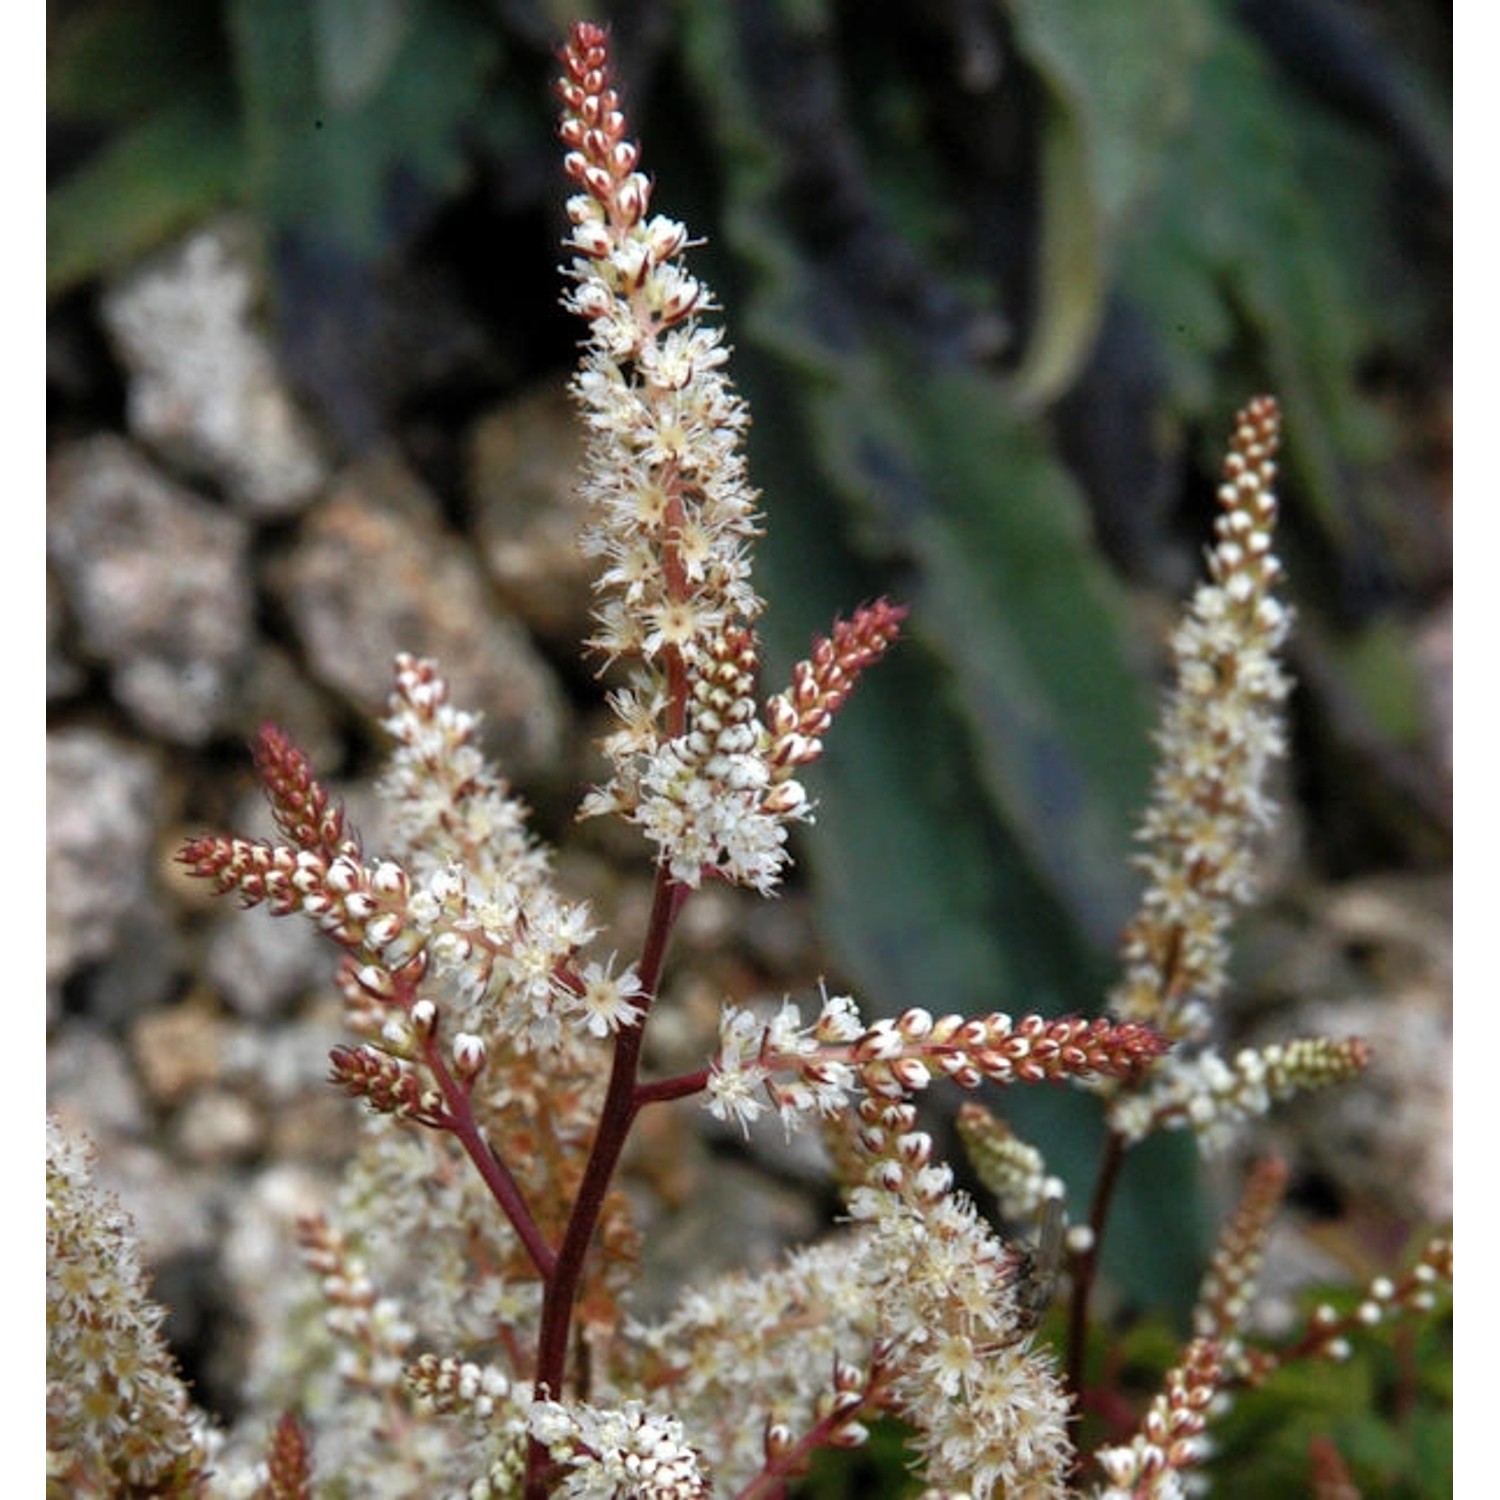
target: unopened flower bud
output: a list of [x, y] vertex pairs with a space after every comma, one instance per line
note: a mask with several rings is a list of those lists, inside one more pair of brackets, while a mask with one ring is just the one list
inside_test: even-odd
[[487, 1056], [486, 1046], [482, 1038], [472, 1033], [460, 1032], [455, 1036], [453, 1044], [453, 1059], [455, 1072], [462, 1081], [471, 1082], [484, 1067]]

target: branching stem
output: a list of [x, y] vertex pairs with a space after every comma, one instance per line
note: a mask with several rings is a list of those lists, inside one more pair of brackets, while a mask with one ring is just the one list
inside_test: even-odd
[[[672, 929], [690, 888], [672, 878], [664, 861], [657, 869], [653, 906], [639, 969], [641, 1016], [616, 1034], [613, 1063], [607, 1093], [585, 1170], [552, 1271], [545, 1277], [535, 1387], [538, 1397], [561, 1399], [574, 1306], [588, 1250], [640, 1102], [636, 1083], [646, 1022], [658, 990]], [[545, 1450], [533, 1440], [529, 1453], [526, 1486], [527, 1500], [543, 1500], [547, 1492], [546, 1471], [549, 1461]]]

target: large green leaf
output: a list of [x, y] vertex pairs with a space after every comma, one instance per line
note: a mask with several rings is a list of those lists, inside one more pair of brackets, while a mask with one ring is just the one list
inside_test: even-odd
[[1138, 221], [1124, 247], [1121, 270], [1126, 290], [1148, 310], [1166, 352], [1176, 406], [1191, 419], [1221, 425], [1231, 399], [1223, 383], [1226, 361], [1238, 361], [1245, 382], [1264, 383], [1274, 390], [1286, 411], [1289, 455], [1305, 500], [1336, 549], [1349, 549], [1360, 506], [1369, 504], [1350, 477], [1384, 451], [1391, 434], [1361, 389], [1362, 364], [1378, 352], [1402, 302], [1402, 290], [1376, 277], [1383, 236], [1369, 232], [1387, 210], [1381, 196], [1392, 184], [1377, 147], [1336, 122], [1286, 83], [1251, 38], [1221, 18], [1197, 76], [1190, 129], [1183, 133], [1161, 184], [1155, 213]]

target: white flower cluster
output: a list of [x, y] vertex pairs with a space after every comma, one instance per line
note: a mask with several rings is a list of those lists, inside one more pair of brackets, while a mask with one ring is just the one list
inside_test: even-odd
[[[448, 702], [448, 687], [434, 663], [405, 656], [397, 661], [397, 682], [384, 725], [397, 742], [379, 789], [394, 814], [392, 833], [409, 891], [402, 915], [411, 939], [425, 942], [434, 978], [445, 979], [453, 1002], [447, 1022], [478, 1041], [498, 1029], [536, 1048], [555, 1045], [564, 1022], [600, 1038], [637, 1017], [638, 984], [633, 969], [614, 974], [611, 964], [590, 961], [571, 982], [564, 979], [574, 955], [596, 936], [588, 907], [562, 899], [551, 883], [547, 852], [529, 836], [524, 808], [474, 744], [479, 717], [455, 708]], [[378, 989], [382, 976], [372, 969], [363, 982]]]
[[582, 70], [564, 86], [566, 169], [583, 190], [569, 200], [572, 290], [564, 302], [590, 328], [587, 349], [572, 386], [587, 428], [583, 493], [593, 512], [581, 544], [602, 562], [594, 646], [608, 658], [632, 662], [629, 686], [612, 699], [621, 727], [604, 741], [614, 775], [584, 803], [584, 814], [618, 813], [637, 823], [658, 847], [674, 881], [695, 887], [707, 872], [767, 893], [778, 883], [786, 860], [786, 821], [807, 816], [806, 792], [770, 758], [771, 739], [755, 702], [756, 650], [751, 628], [764, 607], [751, 582], [750, 540], [757, 534], [756, 494], [747, 482], [742, 442], [748, 415], [723, 370], [728, 358], [720, 333], [699, 324], [698, 314], [714, 306], [710, 292], [679, 263], [689, 239], [682, 223], [648, 213], [651, 191], [604, 73]]
[[953, 1191], [951, 1169], [932, 1160], [932, 1140], [916, 1128], [911, 1106], [865, 1103], [860, 1148], [874, 1159], [869, 1181], [850, 1196], [851, 1215], [869, 1228], [861, 1272], [896, 1374], [891, 1388], [902, 1414], [917, 1427], [927, 1480], [941, 1486], [961, 1486], [977, 1500], [1010, 1493], [1063, 1496], [1070, 1450], [1066, 1430], [1067, 1398], [1049, 1356], [1033, 1348], [1017, 1298], [1018, 1262], [978, 1215], [967, 1196]]
[[[825, 1117], [838, 1113], [848, 1104], [857, 1077], [848, 1061], [823, 1055], [826, 1047], [850, 1044], [866, 1030], [851, 997], [824, 995], [818, 1019], [804, 1027], [798, 1006], [788, 999], [769, 1017], [728, 1003], [721, 1012], [719, 1049], [707, 1083], [707, 1108], [715, 1117], [747, 1128], [769, 1108], [775, 1110], [789, 1134], [809, 1113]], [[777, 1078], [779, 1071], [792, 1073], [790, 1079]]]
[[555, 1493], [570, 1500], [705, 1500], [710, 1493], [709, 1481], [700, 1468], [697, 1454], [686, 1442], [678, 1419], [651, 1410], [635, 1399], [615, 1409], [600, 1409], [581, 1403], [535, 1402], [529, 1410], [529, 1431], [566, 1470]]
[[1322, 1037], [1306, 1037], [1240, 1050], [1228, 1061], [1212, 1045], [1189, 1051], [1178, 1049], [1159, 1060], [1143, 1086], [1113, 1096], [1108, 1107], [1109, 1124], [1130, 1144], [1160, 1129], [1191, 1128], [1204, 1157], [1221, 1155], [1230, 1148], [1246, 1123], [1268, 1113], [1273, 1103], [1299, 1092], [1328, 1086], [1356, 1076], [1367, 1063], [1368, 1051], [1359, 1039], [1338, 1040]]
[[874, 1310], [861, 1275], [861, 1234], [857, 1232], [791, 1251], [782, 1263], [764, 1272], [724, 1275], [687, 1290], [667, 1318], [651, 1326], [631, 1325], [631, 1338], [674, 1374], [660, 1396], [714, 1456], [715, 1477], [727, 1493], [749, 1482], [764, 1463], [765, 1433], [775, 1426], [795, 1436], [810, 1429], [820, 1413], [819, 1404], [835, 1386], [834, 1371], [869, 1350], [875, 1338]]
[[160, 1331], [166, 1314], [150, 1300], [133, 1225], [116, 1200], [94, 1183], [89, 1149], [67, 1137], [54, 1116], [46, 1120], [47, 1177], [46, 1376], [48, 1494], [188, 1493], [207, 1456], [202, 1415], [194, 1409]]

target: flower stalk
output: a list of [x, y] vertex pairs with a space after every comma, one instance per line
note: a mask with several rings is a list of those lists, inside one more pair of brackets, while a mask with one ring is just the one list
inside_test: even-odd
[[[586, 431], [584, 548], [598, 563], [593, 651], [616, 676], [603, 782], [584, 796], [579, 816], [614, 815], [636, 828], [652, 855], [651, 912], [634, 962], [600, 957], [588, 905], [564, 898], [518, 799], [478, 749], [478, 716], [454, 707], [436, 663], [400, 655], [385, 725], [393, 746], [380, 784], [391, 848], [373, 855], [303, 754], [271, 727], [254, 748], [278, 838], [202, 837], [185, 844], [178, 859], [222, 894], [309, 919], [344, 952], [339, 981], [351, 1040], [331, 1050], [330, 1081], [366, 1106], [368, 1132], [348, 1176], [342, 1212], [379, 1219], [351, 1233], [321, 1214], [303, 1224], [306, 1264], [319, 1275], [328, 1358], [355, 1413], [335, 1448], [353, 1468], [399, 1454], [410, 1492], [580, 1497], [781, 1497], [819, 1449], [857, 1446], [883, 1415], [906, 1422], [929, 1494], [1065, 1496], [1096, 1463], [1107, 1496], [1173, 1494], [1208, 1453], [1203, 1431], [1219, 1398], [1290, 1357], [1335, 1357], [1357, 1330], [1428, 1305], [1451, 1268], [1451, 1244], [1436, 1241], [1403, 1280], [1376, 1280], [1353, 1313], [1317, 1312], [1303, 1338], [1279, 1357], [1249, 1347], [1246, 1316], [1285, 1170], [1258, 1168], [1203, 1280], [1194, 1337], [1129, 1440], [1087, 1455], [1079, 1440], [1087, 1347], [1101, 1252], [1128, 1148], [1151, 1133], [1184, 1127], [1217, 1151], [1283, 1096], [1352, 1079], [1369, 1059], [1359, 1039], [1305, 1038], [1222, 1057], [1213, 1043], [1214, 1005], [1227, 984], [1229, 925], [1252, 894], [1257, 841], [1275, 814], [1265, 777], [1284, 746], [1281, 650], [1289, 625], [1273, 544], [1278, 408], [1265, 397], [1244, 408], [1230, 440], [1208, 573], [1173, 641], [1175, 675], [1158, 734], [1161, 762], [1141, 831], [1145, 888], [1105, 1016], [935, 1014], [920, 1004], [867, 1020], [852, 997], [822, 990], [807, 1018], [796, 1002], [723, 1004], [711, 1057], [672, 1077], [643, 1077], [647, 1032], [662, 1005], [672, 939], [685, 905], [708, 880], [774, 895], [789, 868], [788, 831], [815, 811], [801, 781], [858, 681], [899, 642], [907, 610], [880, 598], [834, 621], [779, 691], [763, 697], [751, 547], [761, 525], [742, 450], [749, 415], [730, 383], [712, 294], [684, 265], [688, 229], [657, 212], [612, 74], [609, 33], [578, 22], [560, 53], [560, 134], [570, 186], [566, 305], [587, 329], [573, 391]], [[642, 1109], [687, 1098], [747, 1133], [769, 1114], [788, 1132], [815, 1121], [829, 1147], [848, 1213], [836, 1234], [771, 1266], [688, 1288], [657, 1324], [633, 1320], [624, 1299], [641, 1242], [616, 1178]], [[1067, 1228], [1065, 1186], [1037, 1149], [976, 1100], [959, 1112], [959, 1133], [1007, 1223], [998, 1231], [940, 1158], [915, 1102], [945, 1081], [971, 1093], [987, 1085], [1085, 1087], [1104, 1101], [1106, 1136], [1087, 1221]], [[299, 1414], [277, 1424], [263, 1462], [277, 1493], [311, 1493], [321, 1444]], [[438, 1226], [421, 1259], [449, 1297], [403, 1303], [392, 1222]], [[207, 1452], [181, 1418], [180, 1390], [160, 1382], [173, 1481], [196, 1484]], [[1063, 1265], [1072, 1284], [1058, 1349], [1044, 1319]]]

